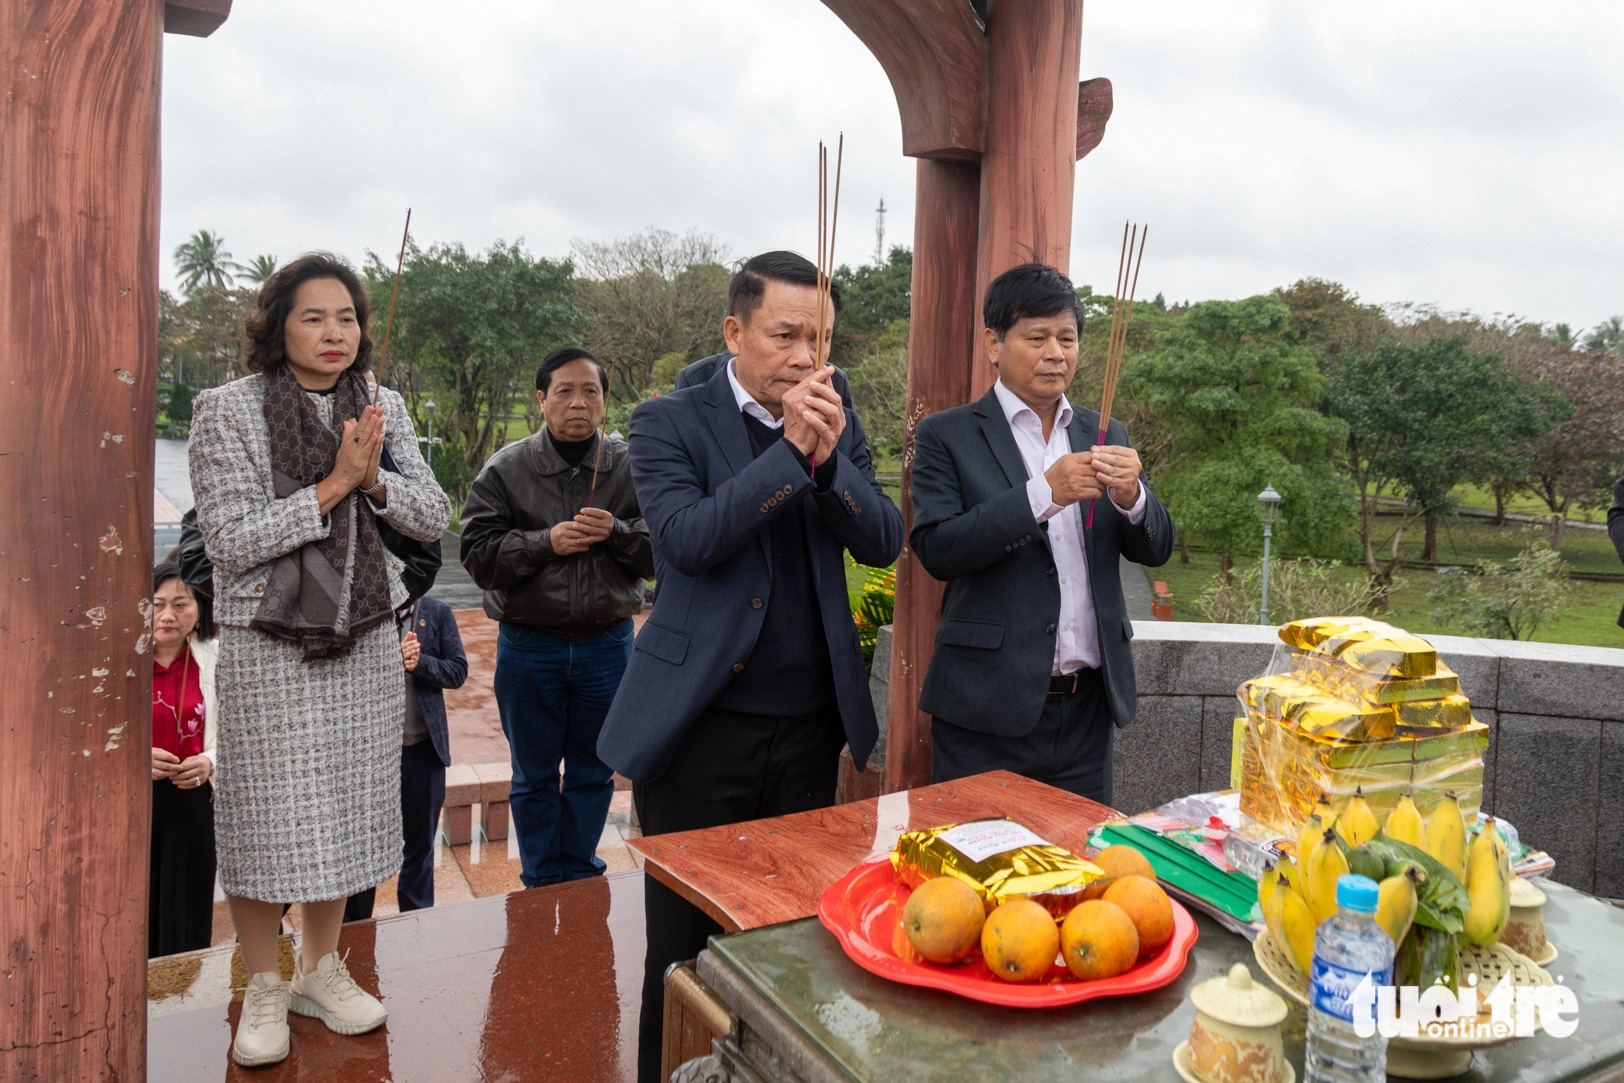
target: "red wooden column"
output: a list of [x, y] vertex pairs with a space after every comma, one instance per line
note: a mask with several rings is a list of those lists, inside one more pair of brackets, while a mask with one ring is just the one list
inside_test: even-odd
[[[1030, 261], [1044, 262], [1065, 272], [1069, 266], [1078, 123], [1078, 82], [1083, 0], [990, 0], [987, 16], [986, 128], [981, 166], [980, 231], [976, 251], [976, 298], [980, 298], [991, 281], [1008, 268]], [[978, 325], [971, 376], [971, 393], [977, 397], [991, 387], [996, 375], [987, 360]]]
[[[981, 183], [977, 163], [921, 159], [918, 163], [914, 245], [906, 434], [903, 461], [901, 511], [912, 524], [911, 477], [915, 429], [919, 420], [933, 412], [967, 401], [970, 387], [968, 366], [962, 362], [972, 354], [978, 323], [973, 264], [962, 256], [974, 248]], [[906, 545], [897, 563], [884, 788], [889, 793], [930, 781], [930, 718], [917, 708], [919, 692], [934, 644], [944, 585], [925, 572]]]
[[[0, 432], [0, 788], [0, 1079], [140, 1081], [146, 1073], [146, 911], [150, 798], [150, 656], [147, 652], [153, 537], [152, 502], [156, 362], [161, 38], [167, 8], [154, 0], [0, 0], [0, 47], [5, 79], [0, 131], [0, 376], [8, 416]], [[197, 0], [178, 15], [202, 33], [223, 19], [227, 0]]]

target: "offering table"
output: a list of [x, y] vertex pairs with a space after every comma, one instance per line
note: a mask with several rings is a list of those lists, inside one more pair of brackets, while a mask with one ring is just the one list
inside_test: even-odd
[[[716, 1038], [710, 1055], [685, 1065], [683, 1079], [804, 1082], [951, 1079], [1042, 1081], [1178, 1079], [1171, 1064], [1174, 1047], [1187, 1036], [1194, 1013], [1188, 990], [1241, 961], [1263, 982], [1248, 942], [1199, 913], [1200, 938], [1181, 977], [1159, 991], [1044, 1010], [1004, 1008], [888, 981], [857, 967], [813, 915], [822, 890], [866, 858], [889, 849], [900, 831], [992, 815], [1009, 815], [1056, 844], [1081, 852], [1092, 824], [1117, 815], [1107, 808], [1009, 774], [995, 773], [796, 816], [635, 841], [647, 858], [645, 869], [739, 932], [714, 938], [697, 962], [697, 975], [729, 1016], [729, 1031]], [[1570, 1039], [1538, 1035], [1477, 1052], [1465, 1081], [1624, 1081], [1624, 910], [1557, 884], [1547, 882], [1546, 933], [1561, 953], [1546, 969], [1573, 989], [1579, 1000], [1578, 1029]], [[1286, 1056], [1301, 1071], [1306, 1015], [1294, 1002], [1283, 1027]]]

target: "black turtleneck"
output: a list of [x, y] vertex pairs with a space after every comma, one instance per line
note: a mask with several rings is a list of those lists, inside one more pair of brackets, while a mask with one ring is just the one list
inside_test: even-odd
[[578, 467], [584, 461], [595, 445], [597, 438], [597, 433], [583, 441], [561, 441], [549, 429], [546, 433], [553, 447], [570, 467]]

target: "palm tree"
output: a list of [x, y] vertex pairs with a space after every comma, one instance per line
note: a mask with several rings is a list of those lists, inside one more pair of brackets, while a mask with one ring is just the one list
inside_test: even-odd
[[1601, 352], [1617, 352], [1624, 343], [1624, 317], [1615, 315], [1599, 323], [1586, 338], [1585, 345], [1589, 350]]
[[274, 273], [278, 265], [278, 261], [276, 255], [262, 254], [257, 256], [242, 270], [241, 277], [254, 284], [261, 284]]
[[243, 271], [242, 267], [233, 261], [229, 252], [224, 249], [223, 238], [207, 230], [199, 230], [177, 248], [174, 254], [183, 289], [190, 293], [200, 288], [223, 287], [231, 285], [234, 274]]

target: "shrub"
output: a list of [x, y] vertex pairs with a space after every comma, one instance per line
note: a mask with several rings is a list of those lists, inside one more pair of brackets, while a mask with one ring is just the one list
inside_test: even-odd
[[1566, 561], [1543, 540], [1531, 536], [1522, 551], [1503, 564], [1485, 560], [1475, 572], [1461, 567], [1440, 568], [1426, 598], [1436, 607], [1430, 615], [1434, 621], [1459, 625], [1472, 634], [1501, 639], [1531, 639], [1541, 626], [1558, 620], [1562, 602], [1571, 589]]
[[853, 620], [857, 628], [866, 671], [871, 671], [878, 632], [881, 626], [892, 623], [894, 615], [896, 577], [895, 567], [883, 569], [871, 569], [866, 575], [862, 591], [852, 599]]
[[[1276, 623], [1318, 616], [1363, 614], [1371, 610], [1373, 601], [1368, 584], [1362, 581], [1338, 583], [1334, 577], [1340, 562], [1325, 560], [1271, 560], [1269, 588], [1269, 618]], [[1256, 623], [1261, 607], [1261, 567], [1259, 563], [1235, 569], [1229, 582], [1215, 581], [1197, 600], [1197, 608], [1207, 620], [1217, 623]]]

